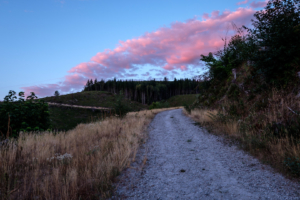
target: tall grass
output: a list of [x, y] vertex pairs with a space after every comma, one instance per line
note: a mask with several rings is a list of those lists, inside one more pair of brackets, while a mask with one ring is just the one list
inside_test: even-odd
[[114, 177], [133, 160], [140, 143], [145, 140], [147, 127], [153, 117], [159, 112], [168, 109], [159, 109], [155, 110], [129, 113], [123, 118], [112, 117], [104, 120], [88, 124], [80, 124], [74, 129], [67, 132], [52, 133], [52, 132], [21, 134], [17, 140], [11, 140], [5, 145], [0, 147], [0, 199], [99, 199], [108, 197], [111, 190], [111, 183]]

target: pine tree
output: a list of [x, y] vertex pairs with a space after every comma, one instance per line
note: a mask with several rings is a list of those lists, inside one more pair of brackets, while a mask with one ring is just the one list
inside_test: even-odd
[[60, 95], [59, 91], [56, 90], [54, 94], [55, 97], [58, 97]]
[[243, 26], [249, 33], [249, 41], [251, 42], [255, 41], [258, 46], [259, 51], [257, 51], [251, 59], [255, 62], [254, 66], [257, 73], [263, 75], [266, 79], [267, 82], [274, 83], [276, 84], [286, 82], [294, 76], [299, 67], [300, 61], [299, 51], [300, 41], [300, 34], [295, 33], [295, 29], [300, 23], [300, 0], [270, 0], [263, 11], [259, 11], [254, 14], [256, 20], [252, 20], [254, 29], [250, 29]]

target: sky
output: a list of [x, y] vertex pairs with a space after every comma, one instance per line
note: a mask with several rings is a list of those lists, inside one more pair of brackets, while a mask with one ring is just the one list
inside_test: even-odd
[[147, 80], [154, 79], [158, 80], [166, 77], [170, 80], [184, 78], [191, 78], [202, 73], [205, 67], [200, 60], [200, 56], [222, 49], [224, 45], [222, 38], [229, 38], [236, 33], [232, 26], [233, 22], [238, 28], [243, 25], [251, 27], [251, 20], [255, 12], [263, 9], [267, 2], [263, 0], [160, 0], [42, 0], [0, 0], [0, 101], [12, 90], [17, 92], [24, 91], [26, 96], [33, 92], [39, 97], [52, 96], [57, 89], [61, 94], [77, 92], [82, 90], [88, 79], [107, 80], [115, 78], [120, 79]]

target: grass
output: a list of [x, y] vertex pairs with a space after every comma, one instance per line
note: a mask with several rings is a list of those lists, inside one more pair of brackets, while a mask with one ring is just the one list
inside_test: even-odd
[[196, 95], [194, 94], [190, 94], [186, 95], [180, 95], [174, 96], [168, 99], [167, 101], [171, 107], [182, 106], [187, 105], [191, 105], [196, 99]]
[[66, 132], [60, 132], [56, 133], [48, 132], [38, 133], [40, 134], [31, 133], [27, 134], [21, 133], [20, 137], [16, 140], [11, 139], [6, 146], [0, 147], [0, 199], [101, 199], [109, 197], [112, 190], [111, 184], [114, 179], [134, 158], [141, 142], [145, 140], [147, 136], [147, 126], [155, 115], [157, 113], [168, 109], [157, 109], [157, 110], [134, 112], [128, 113], [124, 118], [110, 117], [103, 120], [87, 124], [80, 124], [73, 129]]
[[[300, 156], [300, 140], [298, 135], [291, 135], [290, 131], [292, 131], [291, 127], [289, 123], [297, 118], [297, 114], [300, 109], [300, 101], [292, 95], [284, 95], [284, 92], [280, 92], [273, 90], [269, 96], [265, 109], [253, 110], [253, 104], [243, 108], [250, 113], [246, 116], [233, 116], [224, 109], [215, 109], [211, 110], [207, 109], [193, 109], [190, 114], [185, 110], [185, 114], [191, 117], [191, 118], [202, 126], [206, 127], [211, 133], [225, 135], [233, 141], [238, 141], [244, 149], [248, 151], [261, 160], [269, 164], [282, 173], [290, 177], [296, 177], [300, 175], [300, 164], [299, 160]], [[296, 127], [295, 130], [299, 130], [299, 122], [294, 121], [292, 125]], [[219, 107], [228, 107], [232, 102], [228, 102]], [[272, 123], [275, 128], [272, 128]]]
[[[104, 111], [95, 110], [93, 111], [90, 109], [74, 108], [59, 106], [49, 106], [50, 118], [50, 122], [52, 129], [57, 130], [63, 130], [67, 131], [75, 128], [78, 124], [83, 123], [88, 123], [97, 119], [101, 119], [109, 114]], [[117, 95], [108, 92], [102, 91], [87, 91], [85, 92], [80, 92], [71, 94], [63, 95], [56, 97], [46, 97], [41, 99], [47, 102], [49, 102], [85, 106], [94, 106], [98, 107], [115, 108], [117, 101]], [[137, 111], [147, 109], [149, 105], [144, 105], [140, 103], [128, 100], [124, 98], [121, 101], [122, 104], [127, 106], [131, 111]]]
[[67, 131], [72, 129], [76, 127], [78, 124], [83, 123], [89, 123], [93, 121], [101, 119], [107, 115], [108, 116], [105, 111], [96, 110], [92, 111], [91, 109], [73, 108], [67, 107], [49, 106], [50, 120], [51, 125], [53, 130], [63, 130]]
[[[85, 92], [80, 92], [71, 94], [63, 95], [56, 97], [48, 97], [42, 98], [44, 101], [58, 103], [75, 105], [88, 106], [104, 107], [109, 108], [114, 108], [118, 96], [111, 93], [103, 91], [83, 91]], [[138, 102], [136, 102], [123, 98], [122, 103], [126, 105], [133, 111], [137, 111], [141, 110], [149, 108], [148, 107], [148, 105], [144, 105]]]

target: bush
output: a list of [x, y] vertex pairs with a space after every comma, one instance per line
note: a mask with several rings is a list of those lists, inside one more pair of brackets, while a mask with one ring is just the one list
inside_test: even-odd
[[169, 103], [166, 101], [163, 101], [159, 102], [153, 102], [149, 107], [150, 111], [151, 109], [166, 108], [170, 107]]
[[116, 103], [114, 108], [116, 115], [118, 115], [120, 117], [124, 117], [127, 113], [131, 111], [131, 109], [123, 103], [124, 96], [123, 95], [121, 91], [119, 95], [117, 95], [117, 98]]
[[54, 96], [57, 97], [60, 95], [59, 91], [55, 91]]
[[15, 101], [17, 99], [15, 91], [10, 90], [8, 95], [4, 98], [4, 102], [0, 106], [0, 132], [2, 136], [6, 135], [6, 137], [10, 136], [11, 137], [17, 137], [20, 131], [43, 131], [48, 129], [50, 125], [49, 117], [48, 104], [43, 101], [39, 100], [34, 102], [33, 100], [37, 98], [33, 92], [31, 92], [31, 95], [27, 97], [26, 102], [24, 99], [24, 92], [19, 92], [19, 100]]

